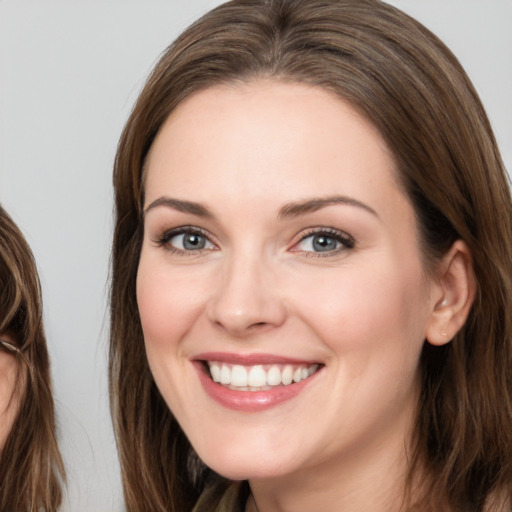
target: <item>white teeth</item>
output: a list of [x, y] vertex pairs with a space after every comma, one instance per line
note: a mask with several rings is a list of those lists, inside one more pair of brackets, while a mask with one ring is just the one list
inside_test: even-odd
[[225, 365], [222, 365], [220, 372], [220, 383], [226, 385], [230, 384], [231, 382], [231, 372], [229, 367]]
[[281, 384], [281, 373], [280, 369], [276, 366], [273, 366], [268, 370], [267, 375], [267, 385], [271, 386], [275, 386]]
[[240, 365], [234, 365], [231, 371], [231, 378], [229, 383], [234, 386], [241, 387], [246, 387], [248, 384], [248, 374], [246, 368]]
[[211, 365], [210, 366], [210, 370], [213, 381], [219, 383], [221, 379], [221, 372], [219, 367], [217, 364], [213, 364]]
[[320, 366], [316, 364], [307, 367], [287, 365], [283, 367], [276, 365], [268, 366], [266, 371], [262, 364], [249, 367], [238, 365], [232, 365], [215, 362], [208, 362], [211, 376], [213, 381], [233, 389], [240, 391], [259, 391], [282, 385], [286, 386], [300, 381], [306, 379], [315, 373]]
[[251, 387], [261, 387], [267, 385], [267, 377], [265, 372], [262, 366], [258, 365], [259, 366], [253, 366], [250, 370], [248, 380], [248, 385]]
[[292, 383], [293, 379], [293, 370], [291, 366], [286, 366], [282, 372], [281, 379], [282, 384], [284, 385], [288, 385]]

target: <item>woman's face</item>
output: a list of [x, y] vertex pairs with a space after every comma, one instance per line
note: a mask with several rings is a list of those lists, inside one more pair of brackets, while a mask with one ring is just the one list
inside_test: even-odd
[[195, 94], [180, 105], [163, 126], [151, 148], [147, 169], [143, 244], [137, 278], [137, 297], [149, 364], [159, 390], [201, 458], [217, 472], [234, 479], [284, 476], [300, 470], [361, 463], [370, 453], [385, 458], [402, 451], [414, 419], [418, 395], [418, 361], [433, 308], [432, 288], [422, 266], [413, 208], [397, 183], [393, 160], [379, 133], [350, 106], [323, 90], [302, 85], [261, 81], [239, 86], [218, 86]]
[[[18, 407], [17, 395], [14, 393], [15, 387], [17, 364], [15, 356], [7, 352], [2, 348], [0, 348], [0, 452], [3, 448], [10, 432], [15, 419]], [[12, 342], [10, 337], [0, 334], [0, 338], [5, 341]]]

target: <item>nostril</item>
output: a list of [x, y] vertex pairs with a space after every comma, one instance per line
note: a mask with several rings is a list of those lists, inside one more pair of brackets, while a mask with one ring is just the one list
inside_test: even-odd
[[249, 328], [257, 328], [266, 326], [268, 324], [265, 322], [258, 322], [250, 325]]

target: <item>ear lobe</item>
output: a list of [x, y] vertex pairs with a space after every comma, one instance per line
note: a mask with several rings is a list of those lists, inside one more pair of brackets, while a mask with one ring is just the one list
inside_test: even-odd
[[433, 307], [430, 320], [426, 329], [426, 339], [430, 344], [439, 346], [450, 342], [467, 320], [476, 292], [476, 280], [473, 269], [472, 258], [469, 248], [462, 240], [457, 240], [441, 261], [438, 267], [437, 278], [432, 290]]

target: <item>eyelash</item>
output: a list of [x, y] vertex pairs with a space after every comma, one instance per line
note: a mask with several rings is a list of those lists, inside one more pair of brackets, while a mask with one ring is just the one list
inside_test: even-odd
[[[353, 237], [342, 231], [332, 228], [319, 227], [309, 229], [301, 235], [300, 239], [292, 245], [292, 249], [311, 237], [318, 236], [325, 236], [325, 238], [332, 239], [343, 246], [333, 250], [328, 250], [324, 253], [321, 251], [310, 251], [292, 250], [291, 252], [301, 253], [307, 257], [318, 257], [323, 258], [335, 255], [347, 250], [353, 249], [356, 245]], [[208, 244], [215, 245], [211, 240], [207, 232], [194, 226], [184, 226], [165, 231], [157, 236], [154, 242], [158, 247], [164, 247], [173, 254], [177, 254], [185, 256], [192, 256], [200, 254], [203, 251], [212, 251], [206, 248], [185, 250], [174, 247], [169, 243], [173, 238], [182, 235], [198, 235], [205, 238]]]
[[208, 251], [212, 249], [182, 250], [171, 245], [170, 242], [174, 237], [181, 235], [198, 235], [205, 238], [210, 244], [214, 245], [205, 231], [199, 228], [192, 226], [184, 226], [165, 231], [157, 236], [154, 242], [158, 247], [163, 247], [171, 253], [186, 256], [195, 256], [206, 250]]
[[305, 257], [315, 257], [324, 258], [337, 255], [343, 251], [354, 249], [356, 244], [354, 238], [350, 235], [342, 231], [332, 228], [318, 227], [320, 228], [311, 228], [301, 235], [300, 239], [292, 246], [295, 247], [309, 238], [316, 236], [325, 236], [326, 238], [333, 239], [342, 246], [334, 250], [322, 252], [320, 251], [302, 251], [298, 250], [292, 252], [302, 252]]

